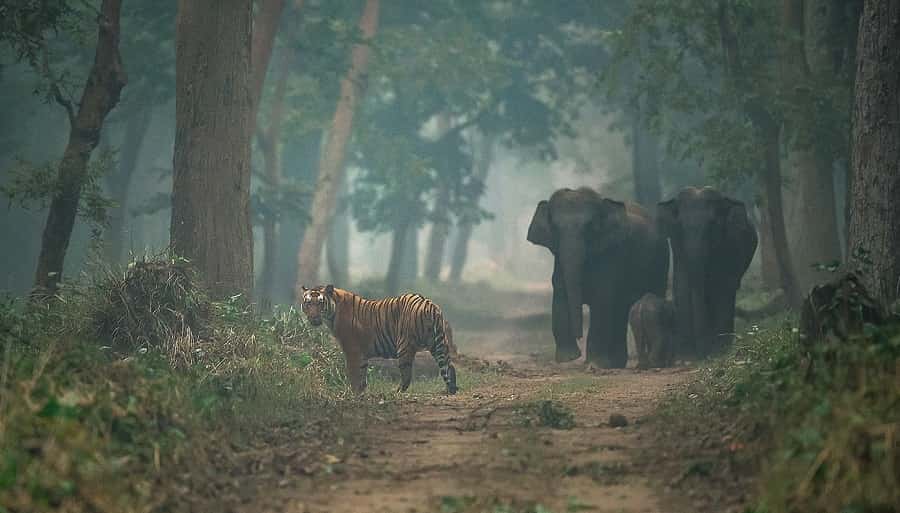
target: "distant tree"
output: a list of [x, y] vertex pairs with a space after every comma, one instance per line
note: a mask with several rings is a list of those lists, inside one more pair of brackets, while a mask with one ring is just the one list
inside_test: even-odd
[[[777, 270], [779, 283], [792, 305], [799, 305], [800, 292], [788, 239], [781, 191], [787, 173], [782, 161], [784, 150], [809, 157], [810, 189], [832, 179], [831, 166], [845, 145], [846, 121], [846, 82], [834, 79], [834, 73], [806, 73], [809, 51], [820, 51], [815, 30], [800, 31], [806, 22], [798, 18], [796, 0], [745, 2], [733, 0], [702, 1], [637, 0], [621, 35], [616, 36], [616, 71], [638, 66], [638, 80], [628, 84], [634, 97], [648, 94], [657, 99], [657, 111], [648, 113], [658, 127], [664, 127], [668, 153], [672, 157], [702, 162], [708, 176], [726, 187], [752, 176], [757, 182], [757, 196], [763, 211], [760, 237], [763, 257], [771, 256]], [[833, 197], [825, 197], [818, 215], [834, 214]], [[824, 228], [823, 241], [836, 235], [833, 224]], [[613, 72], [607, 79], [622, 83]]]
[[855, 99], [853, 114], [853, 175], [849, 237], [851, 254], [866, 257], [872, 265], [864, 277], [870, 290], [881, 300], [890, 303], [900, 298], [900, 129], [897, 125], [897, 114], [900, 110], [900, 31], [897, 24], [900, 19], [900, 1], [866, 0], [860, 22]]
[[172, 202], [171, 241], [176, 254], [187, 258], [199, 272], [214, 297], [242, 294], [249, 299], [253, 279], [250, 204], [250, 162], [253, 101], [251, 90], [251, 31], [253, 2], [249, 0], [179, 0], [176, 31], [176, 134], [173, 167], [174, 172]]
[[73, 14], [73, 8], [65, 2], [33, 3], [19, 4], [3, 13], [0, 37], [12, 45], [18, 59], [27, 61], [42, 77], [47, 97], [65, 109], [70, 127], [68, 142], [49, 191], [49, 210], [43, 233], [34, 286], [35, 298], [54, 293], [62, 277], [63, 265], [75, 221], [79, 211], [83, 189], [92, 179], [89, 168], [91, 155], [98, 144], [105, 119], [118, 102], [120, 93], [126, 82], [119, 51], [121, 5], [119, 0], [103, 0], [97, 15], [98, 35], [93, 61], [83, 87], [80, 100], [76, 103], [68, 94], [67, 85], [51, 66], [49, 31], [53, 30]]
[[108, 262], [117, 263], [121, 262], [126, 244], [126, 230], [131, 204], [130, 190], [132, 180], [138, 171], [141, 152], [158, 108], [170, 102], [175, 95], [175, 61], [174, 48], [176, 0], [167, 0], [163, 2], [131, 3], [123, 16], [121, 50], [129, 83], [123, 94], [120, 106], [112, 113], [103, 135], [117, 151], [115, 166], [105, 174], [106, 191], [114, 203], [107, 211], [109, 224], [103, 232], [104, 251]]
[[365, 86], [370, 50], [369, 43], [375, 34], [378, 21], [380, 4], [379, 0], [367, 0], [358, 26], [364, 40], [353, 47], [350, 67], [340, 86], [340, 96], [328, 134], [324, 152], [321, 160], [316, 187], [311, 210], [311, 223], [305, 232], [298, 256], [298, 276], [297, 287], [315, 285], [317, 281], [322, 252], [334, 210], [337, 195], [343, 179], [347, 145], [350, 139], [354, 116]]

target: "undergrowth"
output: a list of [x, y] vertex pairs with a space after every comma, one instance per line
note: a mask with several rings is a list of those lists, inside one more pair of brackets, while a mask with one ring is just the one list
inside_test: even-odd
[[[687, 436], [721, 441], [722, 449], [719, 457], [728, 460], [733, 469], [736, 460], [751, 460], [758, 485], [757, 504], [747, 511], [755, 513], [895, 513], [900, 511], [900, 412], [900, 324], [894, 322], [879, 327], [867, 326], [866, 332], [847, 341], [802, 344], [792, 321], [782, 317], [745, 328], [739, 335], [730, 354], [700, 368], [700, 378], [662, 410], [660, 421]], [[694, 475], [707, 480], [721, 468], [711, 461], [687, 461], [683, 477]]]
[[0, 304], [0, 512], [61, 511], [129, 512], [177, 509], [178, 497], [168, 488], [177, 477], [209, 460], [219, 459], [240, 441], [274, 425], [319, 426], [316, 444], [327, 445], [331, 439], [352, 437], [361, 430], [373, 409], [387, 406], [351, 396], [346, 383], [342, 353], [323, 330], [313, 330], [295, 309], [281, 309], [265, 319], [254, 313], [239, 297], [212, 302], [197, 290], [190, 272], [176, 260], [135, 261], [124, 273], [97, 272], [61, 289], [56, 299], [39, 307], [6, 297]]

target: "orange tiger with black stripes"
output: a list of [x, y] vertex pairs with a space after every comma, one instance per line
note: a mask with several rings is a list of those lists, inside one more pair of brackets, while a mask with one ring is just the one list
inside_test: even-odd
[[310, 288], [301, 287], [302, 297], [301, 308], [313, 326], [319, 326], [324, 322], [338, 341], [345, 355], [350, 383], [355, 392], [360, 393], [367, 387], [368, 359], [372, 357], [398, 359], [401, 373], [400, 391], [406, 391], [411, 382], [413, 360], [418, 350], [428, 350], [436, 361], [449, 394], [457, 393], [456, 372], [450, 360], [451, 354], [456, 352], [452, 340], [452, 332], [438, 305], [419, 294], [409, 294], [377, 300], [370, 300], [331, 285]]

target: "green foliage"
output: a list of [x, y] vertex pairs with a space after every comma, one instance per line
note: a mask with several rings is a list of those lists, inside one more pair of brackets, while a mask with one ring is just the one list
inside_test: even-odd
[[549, 427], [555, 429], [560, 429], [567, 430], [575, 427], [575, 419], [574, 414], [570, 409], [560, 402], [551, 400], [542, 400], [522, 405], [514, 410], [520, 424], [527, 427]]
[[[700, 161], [708, 175], [723, 183], [733, 183], [760, 173], [764, 162], [759, 116], [767, 116], [784, 129], [783, 141], [788, 148], [813, 149], [834, 160], [847, 157], [851, 79], [845, 71], [837, 72], [833, 62], [823, 71], [821, 65], [804, 74], [805, 60], [799, 65], [788, 52], [795, 39], [782, 28], [782, 3], [771, 1], [640, 0], [635, 2], [621, 30], [610, 36], [614, 57], [602, 79], [610, 99], [633, 107], [643, 98], [653, 99], [644, 103], [644, 124], [665, 135], [668, 153], [677, 159]], [[842, 19], [843, 25], [831, 30], [828, 39], [807, 41], [808, 55], [824, 52], [840, 59], [848, 50], [843, 40], [854, 22]]]
[[[181, 272], [181, 262], [150, 260], [134, 264], [121, 276], [106, 274], [67, 284], [59, 292], [58, 301], [31, 307], [6, 298], [0, 304], [0, 504], [12, 511], [48, 510], [121, 512], [146, 511], [152, 507], [170, 508], [180, 494], [160, 491], [205, 459], [231, 450], [240, 437], [275, 424], [321, 422], [331, 427], [316, 446], [361, 427], [369, 405], [350, 397], [343, 373], [343, 356], [328, 336], [308, 325], [302, 315], [293, 310], [278, 311], [270, 319], [259, 318], [240, 297], [211, 303], [192, 287], [188, 274]], [[183, 332], [177, 329], [182, 321], [200, 324], [191, 346], [185, 346]], [[144, 344], [118, 339], [128, 330]], [[108, 323], [118, 310], [118, 323]], [[183, 357], [184, 349], [191, 349], [190, 359]]]
[[[896, 443], [900, 421], [900, 389], [897, 384], [900, 361], [900, 323], [868, 328], [867, 332], [845, 341], [819, 341], [812, 346], [802, 345], [791, 322], [771, 320], [764, 325], [752, 325], [739, 334], [732, 353], [703, 369], [701, 378], [665, 410], [663, 420], [671, 426], [691, 424], [691, 436], [703, 436], [705, 431], [695, 432], [700, 418], [704, 427], [720, 421], [737, 429], [728, 435], [734, 447], [752, 444], [758, 453], [761, 484], [758, 511], [773, 513], [798, 513], [808, 511], [830, 513], [891, 511], [900, 501], [896, 484], [900, 478], [900, 447]], [[710, 461], [694, 462], [686, 471], [698, 475], [715, 472]]]
[[[48, 207], [53, 198], [65, 192], [58, 176], [59, 163], [49, 163], [38, 165], [19, 159], [8, 172], [9, 180], [0, 187], [0, 194], [5, 195], [10, 204], [25, 209], [42, 210]], [[97, 158], [91, 160], [87, 168], [87, 173], [81, 187], [77, 215], [90, 224], [94, 237], [98, 237], [102, 230], [108, 223], [108, 210], [116, 204], [106, 197], [103, 190], [103, 179], [114, 164], [114, 152], [106, 151], [98, 154]]]

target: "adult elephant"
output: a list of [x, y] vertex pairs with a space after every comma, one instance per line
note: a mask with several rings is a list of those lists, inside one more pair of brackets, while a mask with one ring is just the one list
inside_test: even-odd
[[736, 292], [755, 252], [759, 239], [749, 220], [744, 203], [725, 196], [711, 187], [688, 187], [681, 190], [675, 198], [658, 203], [657, 216], [660, 233], [669, 239], [673, 255], [673, 291], [677, 331], [679, 342], [677, 352], [684, 356], [704, 357], [730, 344], [733, 335]]
[[586, 347], [586, 361], [605, 367], [624, 367], [627, 360], [626, 332], [629, 309], [634, 302], [649, 291], [664, 298], [668, 268], [668, 249], [664, 238], [659, 236], [653, 219], [640, 206], [603, 198], [591, 188], [567, 189], [556, 190], [550, 198], [539, 202], [528, 230], [527, 240], [550, 250], [555, 255], [553, 276], [552, 327], [556, 345], [556, 360], [560, 362], [574, 360], [581, 355], [576, 340], [582, 337], [582, 304], [590, 306], [590, 324]]

